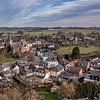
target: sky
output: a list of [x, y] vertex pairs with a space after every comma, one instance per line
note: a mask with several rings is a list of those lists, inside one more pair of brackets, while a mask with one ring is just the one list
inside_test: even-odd
[[100, 26], [100, 0], [0, 0], [0, 27], [5, 27], [7, 26], [12, 27], [20, 26], [24, 27], [24, 26], [28, 27], [32, 26], [33, 27], [63, 27], [72, 26], [85, 27], [89, 27]]

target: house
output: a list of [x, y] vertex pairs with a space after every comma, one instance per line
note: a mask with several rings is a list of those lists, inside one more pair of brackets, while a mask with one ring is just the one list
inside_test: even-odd
[[20, 66], [19, 71], [20, 76], [25, 76], [26, 75], [26, 71], [24, 66]]
[[30, 64], [29, 67], [29, 71], [30, 69], [33, 73], [35, 71], [36, 67], [34, 65]]
[[74, 61], [71, 61], [65, 66], [65, 70], [67, 70], [67, 68], [76, 67], [76, 66], [78, 62], [77, 60], [72, 60]]
[[84, 77], [84, 76], [86, 72], [86, 70], [80, 67], [70, 67], [72, 68], [68, 68], [66, 72], [71, 73], [72, 74], [71, 79], [78, 79], [82, 77]]
[[50, 69], [51, 76], [57, 76], [62, 72], [64, 71], [64, 66], [59, 64], [59, 65], [56, 66], [51, 68]]
[[87, 73], [84, 79], [85, 82], [96, 82], [100, 83], [100, 72], [95, 70], [92, 70], [88, 73]]
[[2, 63], [1, 65], [0, 63], [0, 72], [2, 72], [4, 68]]
[[10, 71], [11, 70], [13, 75], [18, 74], [19, 74], [19, 66], [15, 64], [11, 64], [13, 65], [10, 67]]
[[5, 47], [3, 43], [0, 44], [0, 49], [4, 49]]
[[45, 80], [49, 78], [50, 76], [50, 72], [48, 68], [45, 68], [44, 70], [45, 76], [43, 80]]
[[1, 82], [5, 81], [4, 77], [0, 76], [0, 82]]
[[78, 61], [76, 66], [79, 67], [87, 69], [91, 68], [90, 67], [90, 61], [84, 60], [85, 59], [82, 59], [78, 60]]
[[56, 56], [53, 52], [49, 51], [50, 52], [46, 52], [40, 57], [44, 60], [42, 61], [46, 61], [47, 58], [55, 58], [56, 60]]
[[13, 49], [13, 53], [17, 53], [15, 52], [20, 53], [21, 52], [21, 48], [22, 46], [20, 42], [14, 42], [16, 43], [12, 43], [12, 45], [11, 45]]
[[52, 48], [56, 48], [55, 47], [54, 43], [47, 43], [43, 45], [45, 46], [44, 47]]
[[32, 44], [24, 44], [26, 45], [22, 46], [21, 51], [22, 53], [27, 52], [29, 52], [31, 50], [32, 46]]
[[11, 77], [12, 76], [11, 71], [7, 69], [8, 70], [3, 71], [4, 78], [5, 77], [8, 78], [6, 77]]
[[57, 66], [59, 63], [56, 57], [47, 57], [49, 58], [45, 59], [45, 61], [48, 65], [48, 68]]
[[57, 78], [58, 81], [67, 81], [71, 79], [71, 77], [75, 76], [73, 75], [75, 74], [68, 71], [65, 71], [61, 73]]
[[59, 88], [55, 83], [51, 88], [50, 92], [51, 91], [53, 93], [58, 91], [59, 89]]
[[40, 69], [37, 69], [34, 73], [34, 75], [40, 77], [38, 78], [44, 79], [45, 78], [45, 74], [44, 69], [38, 68]]
[[30, 76], [32, 76], [34, 72], [36, 69], [35, 64], [34, 66], [34, 62], [25, 60], [20, 60], [16, 63], [19, 63], [17, 64], [19, 67], [19, 71], [20, 73], [19, 74], [25, 77]]
[[90, 63], [90, 69], [93, 70], [97, 70], [95, 69], [100, 70], [100, 60], [99, 62], [100, 59], [98, 58], [94, 58], [96, 59], [92, 59]]
[[33, 41], [32, 45], [42, 45], [42, 42], [39, 40], [35, 40], [37, 41]]
[[43, 54], [49, 51], [48, 49], [41, 49], [37, 51], [37, 55], [41, 57], [43, 57]]
[[3, 71], [2, 73], [1, 71], [1, 76], [3, 77], [8, 81], [10, 81], [12, 77], [12, 74], [10, 69], [9, 68], [5, 68]]
[[85, 40], [94, 41], [95, 41], [95, 38], [89, 37], [84, 37]]
[[37, 37], [33, 37], [33, 43], [31, 44], [35, 45], [40, 46], [46, 42], [45, 39], [42, 38], [38, 36]]

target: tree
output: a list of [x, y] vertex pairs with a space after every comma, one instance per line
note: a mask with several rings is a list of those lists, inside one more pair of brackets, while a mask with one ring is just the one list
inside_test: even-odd
[[98, 85], [94, 83], [86, 82], [88, 83], [83, 83], [78, 86], [77, 87], [76, 92], [77, 90], [76, 97], [77, 98], [87, 98], [87, 96], [90, 100], [94, 100], [93, 99], [99, 92], [100, 94], [100, 85]]
[[20, 56], [18, 52], [16, 52], [11, 56], [14, 58], [20, 58]]
[[70, 56], [67, 54], [65, 54], [63, 55], [66, 60], [70, 60]]
[[13, 51], [13, 47], [12, 49], [11, 45], [7, 45], [6, 50], [5, 48], [5, 53], [7, 57], [12, 57]]
[[60, 97], [63, 98], [69, 99], [67, 98], [74, 99], [85, 98], [89, 98], [89, 100], [94, 100], [94, 97], [98, 94], [100, 93], [100, 84], [92, 83], [91, 82], [81, 83], [74, 81], [69, 82], [71, 81], [67, 82], [63, 82], [61, 85], [61, 91], [58, 93], [60, 93]]
[[7, 47], [7, 51], [8, 53], [12, 51], [12, 49], [11, 45], [8, 45]]
[[24, 33], [24, 31], [20, 30], [16, 32], [18, 33], [17, 34], [23, 35]]
[[[71, 82], [62, 82], [61, 86], [60, 97], [63, 98], [68, 98], [73, 99], [76, 94], [76, 88], [77, 84], [76, 86], [77, 83]], [[63, 100], [63, 99], [62, 98], [62, 100]]]
[[71, 57], [72, 59], [76, 59], [80, 58], [80, 51], [79, 47], [74, 47], [72, 51]]
[[36, 90], [32, 89], [31, 90], [25, 91], [25, 92], [22, 96], [23, 100], [41, 100], [41, 98], [38, 94]]

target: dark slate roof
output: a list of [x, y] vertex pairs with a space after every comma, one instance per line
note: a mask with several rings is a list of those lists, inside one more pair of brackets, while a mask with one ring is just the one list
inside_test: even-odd
[[11, 74], [11, 71], [9, 70], [7, 70], [3, 72], [5, 76], [6, 75]]
[[55, 57], [50, 57], [50, 56], [45, 60], [48, 61], [57, 61], [57, 58]]
[[19, 65], [20, 64], [27, 64], [27, 60], [22, 59], [17, 61]]
[[64, 66], [62, 65], [58, 65], [55, 67], [53, 67], [49, 70], [56, 72], [62, 71], [60, 70], [64, 69]]
[[31, 64], [30, 66], [29, 64], [29, 70], [35, 71], [34, 70], [37, 68]]
[[40, 52], [41, 53], [45, 53], [49, 51], [48, 49], [40, 49], [39, 53]]
[[72, 75], [73, 77], [75, 74], [71, 72], [67, 71], [62, 72], [59, 76], [60, 77], [61, 77], [66, 80], [70, 79]]
[[84, 60], [78, 60], [77, 67], [81, 67], [86, 68], [89, 62]]
[[90, 74], [94, 76], [99, 76], [100, 78], [100, 71], [92, 70], [91, 69]]
[[54, 53], [53, 53], [49, 51], [50, 52], [46, 52], [42, 55], [45, 57], [55, 57]]
[[3, 67], [3, 66], [0, 62], [0, 69], [4, 68]]
[[96, 62], [100, 63], [100, 59], [99, 57], [96, 61]]
[[10, 68], [10, 70], [14, 69], [16, 66], [16, 64], [12, 64]]

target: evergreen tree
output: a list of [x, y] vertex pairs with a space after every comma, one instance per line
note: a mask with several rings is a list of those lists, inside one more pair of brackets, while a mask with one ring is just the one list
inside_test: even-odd
[[7, 51], [8, 53], [12, 51], [12, 49], [11, 45], [8, 45], [7, 47]]
[[71, 59], [76, 59], [80, 58], [80, 51], [79, 47], [74, 47], [72, 51], [71, 57], [73, 58]]

